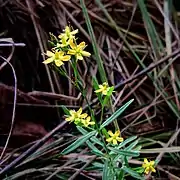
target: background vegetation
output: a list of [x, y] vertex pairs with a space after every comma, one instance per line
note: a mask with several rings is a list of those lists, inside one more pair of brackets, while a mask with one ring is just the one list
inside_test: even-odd
[[[49, 47], [48, 41], [50, 32], [58, 36], [62, 30], [68, 24], [79, 30], [79, 39], [85, 41], [88, 45], [87, 50], [93, 53], [92, 41], [90, 37], [79, 0], [30, 0], [22, 1], [18, 0], [8, 1], [1, 0], [0, 5], [0, 55], [11, 63], [16, 71], [18, 92], [16, 90], [12, 70], [8, 64], [4, 64], [2, 57], [0, 63], [0, 112], [1, 118], [0, 125], [1, 163], [1, 173], [2, 179], [73, 179], [102, 179], [99, 170], [101, 165], [95, 157], [88, 153], [88, 148], [60, 157], [60, 153], [67, 145], [75, 140], [79, 135], [73, 125], [65, 124], [61, 106], [77, 109], [82, 105], [86, 108], [85, 101], [66, 79], [61, 77], [42, 63], [44, 59], [44, 53]], [[113, 98], [113, 107], [119, 107], [134, 97], [134, 102], [118, 120], [121, 131], [124, 138], [135, 135], [141, 138], [139, 144], [147, 151], [139, 157], [139, 161], [146, 157], [161, 161], [157, 167], [157, 173], [152, 175], [156, 179], [179, 179], [180, 146], [179, 137], [180, 104], [179, 100], [180, 82], [179, 75], [180, 67], [179, 63], [180, 41], [179, 32], [180, 16], [178, 12], [180, 6], [178, 1], [166, 0], [124, 0], [98, 1], [85, 0], [86, 4], [105, 71], [110, 85], [114, 85], [116, 92]], [[97, 59], [94, 55], [79, 64], [79, 69], [88, 92], [87, 97], [93, 107], [98, 109], [92, 87], [91, 77], [95, 75], [100, 81], [103, 74], [99, 67]], [[13, 100], [14, 92], [17, 92], [16, 115], [13, 123], [12, 115], [14, 102]], [[12, 123], [13, 129], [8, 147], [5, 146], [10, 129]], [[133, 161], [129, 162], [136, 165], [140, 162]], [[71, 76], [71, 69], [67, 67]], [[109, 114], [107, 109], [106, 113], [108, 118]]]

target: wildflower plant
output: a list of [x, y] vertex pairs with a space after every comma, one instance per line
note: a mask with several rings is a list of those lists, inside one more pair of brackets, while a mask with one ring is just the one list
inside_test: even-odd
[[[91, 54], [85, 50], [86, 46], [85, 42], [78, 42], [78, 38], [75, 36], [78, 34], [78, 30], [73, 30], [70, 26], [66, 26], [62, 33], [57, 37], [51, 34], [51, 41], [52, 49], [46, 52], [47, 59], [42, 63], [47, 64], [52, 63], [60, 74], [66, 77], [82, 95], [86, 102], [88, 109], [84, 110], [81, 106], [78, 110], [72, 109], [67, 109], [66, 107], [62, 107], [65, 113], [65, 120], [70, 123], [74, 124], [77, 128], [77, 130], [82, 134], [79, 138], [67, 147], [61, 152], [61, 155], [64, 155], [74, 151], [82, 146], [87, 145], [91, 151], [89, 152], [97, 156], [100, 161], [98, 164], [101, 164], [102, 179], [105, 180], [125, 179], [126, 176], [131, 176], [137, 179], [144, 179], [144, 174], [147, 174], [151, 172], [155, 172], [155, 165], [154, 161], [149, 161], [145, 159], [140, 171], [136, 170], [136, 168], [131, 168], [129, 162], [130, 159], [137, 158], [140, 154], [141, 146], [138, 145], [139, 141], [137, 136], [127, 137], [122, 137], [120, 131], [119, 126], [113, 128], [112, 124], [125, 110], [134, 100], [131, 100], [115, 111], [111, 116], [106, 119], [104, 115], [105, 107], [111, 107], [111, 98], [114, 92], [114, 86], [109, 86], [108, 82], [102, 82], [102, 84], [99, 84], [97, 79], [94, 76], [92, 80], [92, 85], [94, 88], [94, 93], [98, 98], [97, 105], [101, 108], [100, 117], [95, 114], [96, 110], [92, 108], [89, 102], [86, 97], [86, 90], [83, 85], [77, 66], [78, 60], [83, 60], [87, 57], [91, 57]], [[74, 78], [69, 77], [64, 66], [66, 63], [70, 63], [73, 73]], [[97, 164], [94, 164], [94, 168], [97, 169]]]
[[146, 157], [144, 160], [144, 164], [143, 162], [142, 167], [144, 168], [144, 172], [145, 174], [149, 174], [151, 172], [156, 172], [155, 167], [154, 169], [155, 163], [155, 161], [148, 161]]

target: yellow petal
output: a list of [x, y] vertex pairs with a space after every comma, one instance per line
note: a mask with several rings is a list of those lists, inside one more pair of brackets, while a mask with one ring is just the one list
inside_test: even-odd
[[88, 123], [91, 125], [94, 125], [96, 123], [93, 121]]
[[61, 39], [64, 35], [64, 33], [62, 33], [57, 37]]
[[112, 140], [112, 138], [107, 138], [106, 140], [107, 142], [111, 142]]
[[108, 86], [108, 84], [109, 83], [105, 82], [104, 81], [103, 86]]
[[80, 115], [82, 112], [82, 108], [78, 108], [80, 109], [77, 111], [77, 115], [78, 113]]
[[77, 54], [76, 56], [77, 60], [83, 60], [83, 56], [81, 54]]
[[67, 121], [72, 121], [73, 119], [71, 116], [64, 119]]
[[73, 49], [77, 48], [76, 47], [76, 46], [73, 41], [73, 39], [71, 39], [69, 45], [70, 43], [70, 47]]
[[125, 140], [121, 137], [117, 137], [117, 139], [119, 142], [123, 142]]
[[54, 61], [55, 60], [51, 57], [52, 58], [49, 58], [42, 62], [45, 64], [48, 64]]
[[56, 67], [57, 66], [59, 67], [64, 64], [61, 60], [55, 60]]
[[148, 163], [152, 166], [154, 166], [155, 162], [156, 161], [151, 161]]
[[81, 122], [86, 128], [88, 125], [86, 121], [87, 120], [83, 120], [82, 118]]
[[116, 145], [117, 144], [117, 140], [115, 139], [113, 139], [113, 144]]
[[98, 93], [103, 91], [100, 89], [96, 90], [93, 92]]
[[87, 122], [88, 120], [88, 123], [91, 119], [91, 117], [89, 115], [86, 119]]
[[69, 50], [67, 54], [74, 55], [76, 54], [76, 51], [74, 50]]
[[149, 169], [146, 168], [145, 170], [145, 174], [149, 174]]
[[50, 57], [54, 56], [54, 53], [50, 52], [52, 51], [47, 51], [46, 54], [49, 58]]
[[71, 57], [72, 56], [67, 55], [62, 57], [62, 61], [69, 61]]
[[103, 90], [102, 93], [103, 95], [107, 95], [107, 90]]
[[149, 163], [147, 159], [148, 158], [144, 158], [144, 163], [147, 164]]
[[101, 89], [104, 89], [104, 86], [103, 85], [99, 85], [100, 90]]
[[78, 46], [78, 48], [83, 49], [85, 48], [85, 42], [81, 42]]
[[112, 138], [114, 135], [115, 134], [111, 133], [113, 132], [109, 130], [108, 133]]
[[70, 33], [73, 35], [77, 33], [78, 33], [78, 29], [74, 30]]
[[76, 110], [71, 110], [68, 112], [72, 115], [74, 115], [75, 111]]
[[60, 56], [63, 56], [64, 54], [63, 50], [62, 52], [61, 50], [59, 53]]
[[55, 52], [55, 59], [59, 59], [59, 52]]
[[68, 26], [66, 26], [64, 30], [66, 32], [70, 32], [70, 27]]
[[156, 172], [156, 169], [152, 167], [151, 166], [151, 171], [154, 172]]
[[84, 113], [80, 115], [80, 118], [84, 118], [83, 119], [87, 117], [89, 115], [86, 113]]
[[116, 131], [114, 135], [117, 136], [121, 135], [120, 134], [120, 131], [118, 131], [120, 130]]
[[82, 55], [88, 57], [92, 55], [90, 53], [86, 51], [82, 51], [82, 53], [81, 51]]

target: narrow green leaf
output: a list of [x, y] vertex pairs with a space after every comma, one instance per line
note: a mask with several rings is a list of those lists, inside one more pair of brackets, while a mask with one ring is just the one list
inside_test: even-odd
[[120, 143], [117, 147], [117, 149], [119, 149], [123, 147], [127, 144], [131, 142], [136, 139], [137, 139], [137, 136], [133, 136]]
[[63, 150], [61, 153], [61, 154], [65, 155], [63, 154], [67, 154], [76, 149], [84, 143], [91, 137], [94, 135], [95, 135], [96, 131], [91, 131], [93, 132], [90, 132], [87, 134], [79, 138], [73, 143]]
[[114, 86], [110, 87], [110, 88], [108, 92], [103, 101], [103, 106], [107, 105], [110, 98], [114, 90]]
[[[88, 140], [87, 139], [86, 143], [91, 150], [97, 155], [104, 156], [104, 154], [93, 145], [95, 144], [93, 144]], [[77, 126], [77, 129], [84, 135], [86, 135], [88, 132], [86, 130], [79, 126]]]
[[[96, 144], [97, 144], [103, 147], [104, 149], [104, 144], [97, 138], [94, 136], [89, 139]], [[89, 132], [87, 131], [83, 128], [79, 126], [77, 126], [77, 129], [84, 135], [85, 135]]]
[[69, 111], [63, 104], [61, 107], [66, 115], [70, 115]]
[[107, 128], [102, 128], [102, 133], [105, 137], [106, 139], [109, 138], [109, 135], [106, 129]]
[[93, 151], [92, 152], [96, 155], [102, 157], [104, 157], [104, 155], [101, 151], [96, 148], [95, 148], [91, 150]]
[[137, 179], [143, 180], [146, 179], [139, 174], [131, 169], [124, 166], [124, 167], [121, 168], [127, 173], [133, 177]]
[[103, 171], [104, 165], [104, 164], [97, 162], [93, 162], [92, 164], [96, 169], [99, 168], [97, 169], [102, 169]]
[[139, 141], [137, 140], [133, 142], [127, 147], [126, 146], [125, 150], [128, 150], [126, 151], [131, 150], [138, 144]]
[[126, 108], [135, 100], [133, 99], [129, 101], [115, 112], [112, 116], [107, 119], [100, 127], [100, 129], [101, 129], [108, 125], [112, 122], [119, 116], [123, 113]]
[[109, 172], [108, 167], [108, 160], [106, 160], [104, 164], [102, 178], [102, 180], [108, 180], [108, 170]]
[[103, 147], [104, 149], [104, 144], [97, 138], [95, 137], [90, 138], [91, 141]]
[[140, 174], [142, 174], [144, 172], [144, 168], [142, 166], [140, 167], [133, 168], [133, 170]]
[[107, 148], [109, 149], [115, 153], [116, 153], [120, 155], [128, 156], [133, 157], [138, 157], [139, 155], [139, 151], [134, 151], [120, 150], [115, 148], [109, 147]]
[[124, 174], [125, 174], [123, 170], [124, 169], [120, 169], [118, 177], [118, 180], [124, 180]]

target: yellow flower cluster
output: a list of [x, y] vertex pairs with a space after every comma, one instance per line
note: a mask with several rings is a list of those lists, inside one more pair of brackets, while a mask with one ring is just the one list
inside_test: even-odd
[[125, 140], [121, 137], [120, 136], [120, 131], [119, 130], [114, 133], [111, 132], [113, 131], [108, 131], [108, 133], [110, 137], [106, 139], [106, 141], [115, 145], [119, 144], [118, 143], [118, 142], [122, 142]]
[[[99, 85], [99, 89], [98, 89], [94, 92], [98, 93], [102, 93], [101, 94], [106, 96], [109, 91], [111, 87], [110, 88], [107, 82], [102, 83], [104, 84]], [[114, 91], [113, 90], [113, 92], [114, 92]]]
[[83, 56], [88, 57], [91, 55], [89, 52], [85, 51], [84, 50], [86, 46], [85, 42], [81, 42], [81, 43], [77, 45], [75, 35], [76, 34], [78, 33], [78, 29], [71, 31], [71, 28], [68, 26], [66, 26], [62, 33], [58, 36], [59, 39], [57, 43], [56, 42], [56, 47], [54, 47], [51, 51], [47, 51], [45, 54], [48, 58], [42, 63], [47, 64], [54, 62], [57, 67], [59, 67], [63, 65], [64, 63], [64, 61], [68, 61], [72, 58], [70, 57], [73, 56], [77, 59], [75, 60], [83, 60]]
[[144, 172], [145, 174], [149, 174], [151, 172], [156, 172], [155, 167], [154, 169], [155, 163], [155, 161], [148, 161], [146, 157], [144, 160], [144, 164], [143, 162], [142, 167], [144, 168]]
[[92, 121], [91, 122], [91, 117], [87, 115], [89, 114], [85, 113], [82, 114], [82, 109], [81, 107], [78, 111], [72, 110], [69, 111], [70, 115], [68, 115], [68, 116], [65, 120], [70, 122], [74, 122], [76, 125], [88, 127], [89, 125], [93, 125], [96, 123]]

